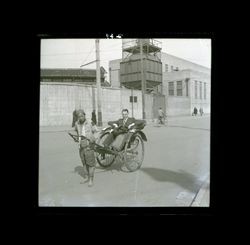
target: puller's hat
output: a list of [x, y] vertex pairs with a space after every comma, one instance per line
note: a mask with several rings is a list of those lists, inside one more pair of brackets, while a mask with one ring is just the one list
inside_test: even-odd
[[86, 115], [84, 111], [85, 110], [79, 109], [77, 112], [78, 117], [79, 116], [84, 115], [85, 116]]

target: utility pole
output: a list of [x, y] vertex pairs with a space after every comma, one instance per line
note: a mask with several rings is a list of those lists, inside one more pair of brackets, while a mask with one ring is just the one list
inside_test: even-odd
[[101, 84], [100, 67], [100, 60], [99, 43], [100, 39], [96, 39], [95, 41], [96, 47], [96, 77], [97, 95], [97, 117], [98, 121], [97, 124], [98, 126], [102, 126], [102, 118], [101, 101], [102, 101], [101, 94]]
[[134, 100], [133, 91], [133, 87], [131, 90], [132, 104], [132, 117], [134, 117], [134, 107], [133, 109]]
[[143, 60], [143, 54], [142, 39], [140, 39], [140, 50], [141, 66], [141, 80], [142, 96], [142, 116], [144, 120], [146, 118], [145, 107], [145, 82], [144, 75]]

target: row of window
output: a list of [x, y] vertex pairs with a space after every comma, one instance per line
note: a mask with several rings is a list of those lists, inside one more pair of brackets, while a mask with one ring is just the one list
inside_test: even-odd
[[[189, 79], [185, 79], [184, 81], [176, 81], [176, 95], [179, 96], [184, 96], [188, 97], [189, 95]], [[205, 81], [204, 83], [200, 81], [195, 81], [195, 99], [198, 99], [198, 84], [199, 86], [199, 99], [206, 99], [206, 85]], [[175, 89], [174, 82], [168, 82], [168, 95], [170, 96], [174, 96], [175, 94]], [[202, 92], [203, 90], [203, 94]]]
[[[189, 79], [185, 79], [184, 81], [177, 81], [176, 84], [176, 95], [179, 96], [184, 96], [184, 92], [186, 97], [190, 96], [189, 95], [188, 84]], [[168, 85], [168, 92], [169, 96], [173, 96], [175, 95], [174, 90], [175, 90], [174, 87], [174, 82], [169, 82]]]
[[179, 71], [179, 67], [175, 67], [171, 65], [170, 68], [168, 64], [165, 64], [165, 72], [167, 72], [172, 71], [170, 72], [175, 71]]
[[[198, 85], [199, 87], [199, 99], [204, 99], [202, 98], [206, 99], [206, 83], [202, 83], [201, 81], [195, 81], [195, 99], [198, 99]], [[205, 95], [203, 97], [202, 94]], [[202, 89], [203, 91], [203, 93], [202, 93]], [[203, 86], [203, 89], [202, 88]]]

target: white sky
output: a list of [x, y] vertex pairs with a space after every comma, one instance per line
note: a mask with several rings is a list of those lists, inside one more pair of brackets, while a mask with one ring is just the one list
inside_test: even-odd
[[[81, 65], [95, 60], [95, 39], [41, 39], [41, 68], [80, 68]], [[204, 66], [210, 68], [211, 68], [211, 39], [155, 39], [158, 41], [162, 42], [162, 52], [170, 54]], [[122, 58], [122, 39], [100, 39], [100, 63], [108, 73], [110, 59], [111, 60]], [[95, 69], [97, 64], [93, 63], [84, 67], [86, 69]], [[109, 81], [109, 76], [106, 77]]]

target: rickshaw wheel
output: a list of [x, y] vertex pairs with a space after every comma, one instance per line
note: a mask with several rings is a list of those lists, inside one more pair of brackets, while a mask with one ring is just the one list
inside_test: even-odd
[[144, 143], [140, 135], [138, 134], [134, 135], [136, 136], [130, 137], [135, 139], [131, 142], [131, 138], [128, 143], [127, 141], [124, 152], [124, 164], [129, 171], [132, 172], [137, 170], [141, 167], [144, 157]]
[[[106, 153], [102, 154], [97, 152], [96, 154], [96, 158], [100, 166], [105, 167], [103, 168], [111, 166], [114, 161], [116, 156], [112, 154], [108, 154]], [[97, 140], [97, 144], [101, 145], [102, 147], [103, 145], [103, 143], [106, 138], [109, 134], [108, 132], [100, 136], [101, 137]]]

